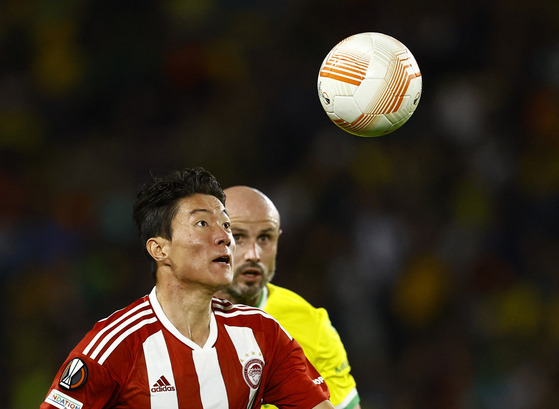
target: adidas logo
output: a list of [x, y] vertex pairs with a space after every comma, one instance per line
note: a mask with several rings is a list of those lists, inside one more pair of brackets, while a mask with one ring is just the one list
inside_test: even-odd
[[151, 391], [153, 393], [169, 391], [175, 391], [175, 387], [171, 385], [165, 376], [161, 376], [157, 382], [152, 386]]

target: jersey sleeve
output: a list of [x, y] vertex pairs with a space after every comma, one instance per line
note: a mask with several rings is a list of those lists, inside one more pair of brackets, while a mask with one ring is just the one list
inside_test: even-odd
[[337, 331], [333, 326], [325, 309], [321, 308], [317, 310], [319, 314], [319, 324], [315, 338], [317, 341], [317, 352], [313, 359], [314, 364], [321, 375], [326, 381], [330, 390], [331, 395], [330, 399], [333, 405], [339, 408], [344, 408], [351, 409], [359, 403], [359, 398], [356, 387], [356, 383], [350, 372], [351, 369], [349, 364], [346, 350]]
[[79, 409], [98, 409], [110, 407], [116, 398], [119, 386], [106, 368], [84, 355], [72, 353], [59, 370], [40, 409], [51, 409], [55, 408], [62, 409], [70, 408]]
[[281, 330], [280, 340], [277, 346], [272, 366], [269, 371], [270, 375], [263, 398], [263, 403], [270, 403], [283, 408], [298, 408], [303, 409], [312, 408], [321, 402], [328, 399], [330, 395], [326, 383], [318, 372], [306, 358], [301, 347], [296, 341]]

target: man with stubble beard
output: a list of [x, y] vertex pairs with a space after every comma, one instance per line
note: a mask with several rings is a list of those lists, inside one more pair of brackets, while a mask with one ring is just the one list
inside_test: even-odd
[[294, 292], [270, 283], [275, 273], [278, 242], [281, 232], [279, 212], [273, 202], [259, 190], [246, 186], [234, 186], [225, 190], [227, 199], [226, 208], [231, 220], [232, 234], [237, 246], [234, 258], [234, 277], [231, 285], [217, 294], [218, 297], [225, 298], [237, 304], [244, 304], [261, 308], [275, 318], [301, 345], [307, 357], [325, 380], [331, 394], [330, 400], [335, 407], [347, 409], [360, 409], [360, 400], [354, 379], [351, 374], [346, 351], [338, 333], [331, 324], [327, 311], [323, 308], [316, 308], [299, 295]]

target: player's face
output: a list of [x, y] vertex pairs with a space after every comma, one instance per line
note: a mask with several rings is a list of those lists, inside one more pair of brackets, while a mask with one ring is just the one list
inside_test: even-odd
[[275, 268], [278, 240], [280, 233], [278, 219], [264, 212], [259, 212], [257, 208], [253, 213], [249, 209], [242, 216], [233, 215], [231, 220], [233, 236], [236, 243], [236, 249], [234, 259], [234, 271], [233, 282], [227, 291], [239, 302], [255, 305], [263, 288], [272, 278], [275, 272]]
[[197, 194], [181, 200], [176, 214], [172, 222], [172, 240], [166, 243], [167, 258], [165, 262], [178, 282], [206, 287], [213, 292], [230, 284], [232, 277], [232, 256], [235, 246], [232, 236], [229, 218], [222, 203], [215, 197], [210, 195]]

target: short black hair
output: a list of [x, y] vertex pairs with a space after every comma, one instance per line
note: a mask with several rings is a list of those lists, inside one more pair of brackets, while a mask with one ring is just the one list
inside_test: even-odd
[[[133, 209], [133, 215], [134, 221], [139, 231], [140, 238], [144, 249], [147, 253], [145, 246], [148, 240], [153, 237], [161, 237], [172, 240], [172, 222], [178, 210], [178, 202], [182, 199], [197, 194], [203, 194], [215, 196], [225, 207], [225, 194], [220, 184], [212, 174], [203, 168], [188, 168], [181, 170], [176, 170], [163, 177], [152, 176], [151, 182], [145, 184], [138, 193]], [[148, 253], [154, 278], [156, 273], [156, 263]]]

